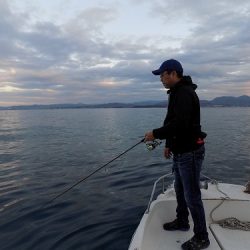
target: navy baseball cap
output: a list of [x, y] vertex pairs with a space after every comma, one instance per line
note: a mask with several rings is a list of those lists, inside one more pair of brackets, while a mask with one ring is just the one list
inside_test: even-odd
[[178, 61], [174, 59], [170, 59], [168, 60], [163, 62], [160, 67], [160, 68], [151, 72], [155, 75], [159, 75], [163, 73], [165, 71], [174, 71], [178, 72], [176, 71], [183, 73], [183, 69], [181, 63]]

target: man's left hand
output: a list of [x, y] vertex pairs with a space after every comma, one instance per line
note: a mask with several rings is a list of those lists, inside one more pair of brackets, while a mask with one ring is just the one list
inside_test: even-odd
[[151, 132], [147, 132], [145, 135], [145, 137], [144, 141], [146, 142], [147, 141], [151, 141], [155, 140], [155, 138], [152, 131], [149, 131]]

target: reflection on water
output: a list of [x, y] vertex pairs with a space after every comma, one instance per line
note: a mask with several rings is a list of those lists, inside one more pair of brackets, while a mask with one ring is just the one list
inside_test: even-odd
[[[107, 171], [103, 170], [62, 197], [48, 207], [42, 207], [45, 203], [57, 194], [77, 181], [113, 158], [140, 140], [146, 131], [161, 126], [165, 115], [166, 109], [97, 109], [10, 111], [0, 111], [0, 118], [1, 125], [0, 132], [0, 233], [1, 249], [81, 249], [88, 250], [97, 249], [118, 250], [127, 249], [131, 237], [142, 215], [145, 211], [154, 180], [171, 170], [171, 161], [164, 160], [163, 153], [164, 143], [155, 150], [149, 152], [143, 144], [136, 147], [126, 155], [111, 163]], [[204, 166], [204, 174], [222, 181], [243, 184], [250, 179], [250, 108], [203, 108], [202, 113], [202, 120], [203, 128], [208, 134], [206, 148], [206, 158]]]

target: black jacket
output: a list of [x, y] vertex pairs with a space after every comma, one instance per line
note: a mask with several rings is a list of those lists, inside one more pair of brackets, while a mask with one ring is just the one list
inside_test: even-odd
[[174, 154], [179, 153], [189, 152], [199, 148], [202, 144], [201, 141], [197, 142], [198, 138], [203, 139], [206, 137], [206, 133], [201, 131], [200, 120], [200, 106], [199, 99], [195, 91], [197, 85], [193, 84], [192, 80], [190, 76], [185, 76], [168, 91], [169, 97], [168, 107], [168, 111], [162, 127], [153, 130], [153, 134], [155, 138], [160, 139], [166, 139], [166, 147], [169, 147]]

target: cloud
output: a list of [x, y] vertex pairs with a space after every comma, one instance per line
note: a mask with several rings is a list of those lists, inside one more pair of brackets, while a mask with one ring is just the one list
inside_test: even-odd
[[[127, 37], [107, 36], [103, 28], [110, 23], [115, 22], [121, 11], [118, 7], [95, 7], [85, 8], [76, 15], [62, 24], [56, 24], [49, 20], [31, 22], [28, 14], [13, 12], [5, 0], [1, 0], [0, 5], [0, 30], [1, 34], [0, 43], [0, 97], [7, 105], [15, 102], [24, 103], [44, 103], [77, 102], [90, 103], [120, 101], [131, 101], [153, 99], [164, 99], [165, 95], [158, 78], [152, 75], [151, 71], [160, 65], [163, 60], [174, 57], [182, 62], [186, 73], [192, 75], [194, 79], [199, 85], [199, 93], [202, 98], [210, 99], [218, 95], [231, 94], [231, 95], [248, 93], [250, 58], [250, 32], [250, 3], [243, 1], [239, 5], [233, 1], [200, 1], [197, 5], [197, 1], [154, 1], [140, 0], [132, 3], [142, 6], [152, 18], [160, 18], [164, 27], [162, 34], [156, 37], [149, 34], [139, 37], [132, 37], [129, 33]], [[179, 41], [174, 47], [173, 42]], [[174, 33], [177, 28], [179, 33]]]
[[[67, 97], [71, 102], [77, 101], [88, 102], [95, 100], [95, 102], [102, 100], [107, 102], [111, 96], [115, 100], [120, 100], [119, 96], [123, 93], [125, 102], [126, 99], [125, 92], [129, 98], [140, 91], [146, 91], [141, 88], [152, 76], [148, 77], [150, 70], [150, 65], [146, 59], [150, 58], [150, 54], [151, 50], [149, 46], [140, 44], [136, 41], [121, 40], [107, 43], [102, 35], [101, 26], [104, 22], [108, 22], [114, 18], [113, 11], [103, 8], [92, 8], [82, 12], [74, 19], [63, 26], [58, 26], [49, 22], [39, 22], [27, 29], [22, 29], [18, 26], [13, 25], [13, 38], [9, 44], [11, 48], [8, 52], [9, 60], [3, 55], [1, 64], [1, 68], [5, 69], [6, 76], [2, 80], [3, 89], [9, 89], [9, 96], [3, 99], [11, 100], [10, 96], [17, 97], [16, 88], [20, 89], [18, 96], [24, 98], [28, 102], [33, 102], [35, 93], [39, 101], [43, 96], [45, 101], [51, 101], [51, 96], [55, 97], [54, 102], [61, 102], [63, 98]], [[9, 64], [15, 68], [15, 74], [11, 75], [7, 69]], [[15, 15], [9, 10], [7, 13], [9, 20], [14, 20]], [[98, 16], [102, 16], [97, 22], [93, 22]], [[136, 82], [137, 90], [133, 87]], [[50, 95], [46, 98], [48, 91]], [[78, 96], [80, 92], [83, 96]]]
[[[250, 28], [250, 5], [249, 1], [242, 1], [240, 5], [233, 1], [198, 1], [189, 1], [188, 3], [183, 0], [177, 1], [157, 1], [151, 9], [151, 12], [158, 15], [166, 24], [173, 25], [176, 14], [182, 19], [190, 22], [191, 32], [189, 36], [182, 40], [179, 57], [185, 66], [186, 72], [190, 73], [200, 83], [201, 87], [207, 90], [212, 98], [217, 93], [221, 95], [224, 89], [224, 94], [243, 94], [246, 88], [240, 87], [250, 80], [248, 68], [250, 67], [250, 46], [249, 42], [250, 38], [250, 34], [248, 31]], [[239, 72], [239, 74], [232, 74], [232, 72]]]

